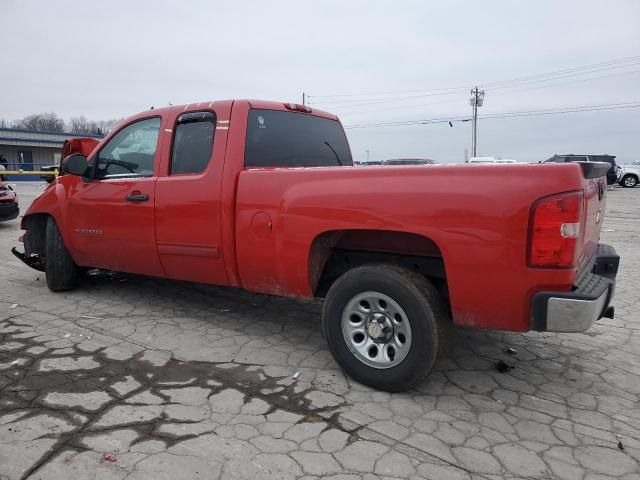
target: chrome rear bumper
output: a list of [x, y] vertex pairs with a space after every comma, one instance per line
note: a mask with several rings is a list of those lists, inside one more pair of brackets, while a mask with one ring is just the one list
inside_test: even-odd
[[615, 289], [615, 280], [619, 263], [619, 258], [612, 246], [601, 244], [591, 261], [591, 266], [584, 271], [570, 292], [539, 292], [533, 296], [531, 311], [531, 324], [533, 330], [560, 332], [582, 332], [588, 330], [599, 318], [606, 317], [613, 318], [614, 310], [610, 305]]

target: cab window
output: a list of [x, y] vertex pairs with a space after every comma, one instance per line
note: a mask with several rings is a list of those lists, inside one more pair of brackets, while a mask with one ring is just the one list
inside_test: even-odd
[[145, 177], [152, 176], [154, 172], [154, 159], [157, 146], [161, 121], [158, 116], [133, 123], [119, 131], [99, 152], [96, 164], [96, 178]]
[[183, 114], [178, 118], [175, 126], [171, 160], [170, 174], [196, 174], [202, 172], [208, 164], [211, 157], [215, 127], [215, 115], [211, 112], [192, 112]]

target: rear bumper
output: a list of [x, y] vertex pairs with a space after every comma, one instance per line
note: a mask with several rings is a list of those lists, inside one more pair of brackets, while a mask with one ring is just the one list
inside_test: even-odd
[[568, 332], [583, 332], [589, 329], [599, 318], [606, 317], [613, 318], [613, 308], [610, 304], [615, 290], [615, 280], [619, 263], [619, 257], [612, 246], [600, 244], [588, 267], [583, 271], [571, 292], [540, 292], [534, 295], [532, 300], [531, 315], [532, 329], [539, 331]]
[[17, 202], [12, 203], [0, 203], [0, 221], [6, 221], [14, 219], [18, 217], [19, 213], [19, 207]]

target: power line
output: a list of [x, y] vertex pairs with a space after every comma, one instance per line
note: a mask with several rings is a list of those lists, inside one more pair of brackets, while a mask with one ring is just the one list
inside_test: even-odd
[[503, 92], [505, 91], [493, 92], [494, 95], [499, 95], [515, 93], [523, 92], [533, 90], [549, 88], [566, 85], [585, 82], [599, 79], [640, 73], [640, 69], [627, 72], [622, 72], [583, 79], [574, 80], [555, 84], [538, 86], [516, 90]]
[[[324, 105], [335, 104], [353, 104], [349, 106], [361, 106], [386, 103], [412, 100], [418, 98], [422, 98], [436, 96], [440, 96], [453, 95], [468, 91], [468, 87], [464, 89], [456, 89], [456, 91], [446, 92], [427, 93], [407, 96], [399, 97], [376, 99], [347, 100], [337, 101], [318, 102], [318, 104]], [[309, 95], [308, 98], [312, 98]]]
[[559, 114], [596, 111], [609, 110], [632, 108], [636, 108], [640, 107], [640, 103], [616, 106], [607, 106], [605, 105], [592, 108], [578, 108], [561, 111], [534, 111], [526, 113], [524, 112], [515, 112], [500, 114], [483, 116], [482, 119], [506, 118], [528, 116], [535, 116]]
[[[640, 60], [640, 56], [630, 57], [603, 62], [529, 76], [495, 82], [480, 84], [481, 87], [495, 89], [542, 81], [548, 81], [556, 79], [599, 72], [619, 68], [624, 68], [636, 65]], [[372, 97], [384, 95], [403, 95], [405, 96], [384, 99], [364, 98], [355, 98], [350, 100], [334, 101], [320, 101], [319, 104], [327, 104], [367, 102], [377, 100], [391, 101], [398, 100], [402, 98], [418, 98], [424, 96], [448, 95], [468, 90], [472, 86], [465, 86], [463, 87], [452, 87], [429, 89], [361, 93], [306, 96], [310, 98], [364, 97]], [[404, 94], [425, 94], [419, 95], [408, 96]]]
[[[535, 79], [524, 81], [514, 82], [497, 86], [484, 87], [492, 91], [497, 89], [510, 88], [516, 86], [518, 86], [552, 81], [560, 79], [590, 74], [599, 72], [604, 71], [612, 70], [614, 67], [608, 67], [606, 68], [594, 69], [587, 71], [576, 72], [563, 75], [558, 75], [551, 77], [545, 78]], [[620, 67], [627, 67], [640, 65], [640, 61], [632, 63], [630, 63]], [[620, 68], [619, 66], [614, 68]]]
[[[634, 108], [640, 107], [640, 101], [595, 105], [590, 105], [571, 107], [564, 107], [555, 109], [537, 110], [514, 112], [505, 112], [480, 116], [479, 119], [489, 119], [547, 115], [573, 113], [595, 111]], [[442, 117], [419, 120], [412, 120], [392, 122], [386, 122], [367, 124], [348, 125], [344, 127], [349, 129], [362, 128], [369, 128], [416, 125], [436, 123], [459, 122], [464, 122], [472, 120], [468, 115], [455, 115], [457, 116]]]
[[640, 60], [640, 56], [634, 56], [621, 59], [578, 67], [551, 72], [530, 76], [517, 78], [493, 83], [481, 84], [482, 87], [487, 88], [503, 84], [535, 79], [544, 77], [553, 76], [584, 70], [590, 70], [601, 67], [606, 67], [602, 69], [623, 68], [630, 65], [623, 65], [626, 63], [631, 62], [635, 63]]
[[401, 91], [372, 92], [366, 93], [343, 94], [323, 95], [309, 95], [310, 98], [329, 98], [342, 97], [365, 96], [390, 95], [400, 95], [410, 93], [418, 93], [431, 92], [448, 91], [455, 90], [457, 91], [466, 90], [470, 87], [463, 86], [458, 87], [449, 87], [430, 89], [405, 90]]
[[[557, 87], [601, 79], [640, 73], [640, 70], [635, 70], [628, 72], [622, 72], [583, 79], [579, 79], [547, 85], [535, 86], [509, 91], [500, 91], [492, 92], [493, 95], [504, 95], [542, 89]], [[425, 106], [438, 105], [463, 101], [462, 98], [454, 98], [435, 102], [419, 103], [415, 103], [408, 105], [395, 105], [383, 108], [385, 112], [399, 110], [416, 108]], [[367, 108], [363, 105], [348, 105], [343, 107], [338, 107], [340, 112], [351, 114], [356, 114], [372, 112], [379, 112], [379, 109], [375, 109]], [[402, 102], [407, 100], [398, 100]], [[358, 107], [365, 107], [364, 109]]]
[[[450, 103], [458, 103], [464, 101], [464, 98], [461, 96], [454, 99], [450, 99], [439, 101], [435, 101], [423, 103], [413, 103], [409, 105], [396, 105], [384, 107], [384, 112], [402, 109], [445, 104]], [[339, 109], [340, 112], [345, 112], [348, 114], [357, 114], [371, 112], [379, 112], [380, 110], [376, 108], [373, 109], [365, 107], [364, 110], [357, 108], [364, 106], [358, 105], [346, 106]], [[463, 94], [458, 95], [466, 95], [466, 92]], [[512, 93], [510, 92], [501, 92], [504, 93]]]

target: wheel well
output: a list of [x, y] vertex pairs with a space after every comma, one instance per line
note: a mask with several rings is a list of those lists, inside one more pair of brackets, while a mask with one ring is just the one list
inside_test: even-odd
[[627, 173], [622, 176], [622, 179], [629, 176], [634, 177], [637, 179], [635, 180], [640, 180], [640, 178], [637, 174], [633, 173]]
[[402, 266], [428, 278], [440, 292], [444, 301], [449, 304], [445, 263], [441, 250], [431, 238], [420, 235], [406, 232], [371, 230], [342, 230], [326, 232], [316, 237], [311, 246], [309, 258], [309, 278], [314, 297], [324, 297], [335, 280], [348, 270], [358, 266], [374, 263], [388, 263]]
[[33, 254], [44, 255], [45, 248], [46, 232], [47, 219], [49, 218], [49, 215], [44, 213], [39, 213], [30, 215], [24, 218], [22, 222], [25, 231], [24, 240], [25, 253], [29, 255]]

